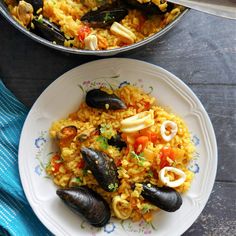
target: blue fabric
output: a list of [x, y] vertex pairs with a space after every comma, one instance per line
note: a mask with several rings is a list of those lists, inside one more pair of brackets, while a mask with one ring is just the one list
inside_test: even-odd
[[51, 235], [51, 234], [38, 219], [30, 207], [24, 194], [19, 177], [18, 164], [18, 147], [21, 130], [28, 111], [26, 107], [16, 99], [14, 95], [6, 88], [0, 79], [0, 235], [13, 235], [32, 236], [34, 235], [41, 236]]

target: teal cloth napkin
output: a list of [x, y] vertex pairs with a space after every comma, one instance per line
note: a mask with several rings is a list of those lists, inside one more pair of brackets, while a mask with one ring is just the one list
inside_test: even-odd
[[21, 130], [28, 111], [26, 107], [16, 99], [14, 95], [6, 88], [0, 79], [0, 235], [1, 235], [42, 236], [52, 235], [37, 218], [28, 203], [21, 185], [18, 168], [18, 147]]

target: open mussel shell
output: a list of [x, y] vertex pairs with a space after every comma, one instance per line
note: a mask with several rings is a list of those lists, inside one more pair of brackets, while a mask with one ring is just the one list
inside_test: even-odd
[[119, 185], [117, 170], [116, 166], [112, 158], [108, 157], [105, 153], [95, 150], [91, 148], [82, 147], [81, 150], [82, 155], [87, 167], [93, 174], [95, 178], [101, 187], [106, 191], [111, 192], [116, 191]]
[[128, 13], [128, 11], [127, 9], [123, 7], [119, 7], [115, 6], [112, 4], [106, 4], [95, 10], [90, 11], [83, 16], [80, 20], [87, 23], [92, 27], [97, 28], [99, 27], [100, 28], [106, 27], [112, 25], [112, 23], [116, 21], [117, 22], [121, 21]]
[[90, 107], [104, 109], [112, 110], [125, 109], [126, 107], [125, 103], [118, 97], [114, 94], [109, 94], [99, 89], [94, 89], [87, 92], [85, 100], [86, 100], [86, 104]]
[[159, 14], [157, 15], [165, 14], [166, 12], [170, 12], [174, 5], [172, 3], [168, 3], [168, 7], [167, 7], [166, 11], [161, 11], [158, 6], [151, 2], [141, 3], [139, 1], [135, 0], [124, 0], [125, 3], [131, 8], [137, 9], [142, 11], [148, 14]]
[[39, 35], [48, 40], [52, 42], [56, 42], [57, 44], [64, 45], [65, 38], [58, 27], [53, 23], [44, 18], [40, 18], [36, 16], [35, 16], [33, 20], [34, 28], [34, 32]]
[[148, 200], [149, 202], [163, 210], [170, 212], [173, 212], [179, 209], [182, 204], [182, 200], [181, 196], [175, 189], [168, 187], [158, 187], [149, 183], [143, 183], [142, 186], [143, 186], [143, 190], [141, 194], [142, 195], [144, 199]]
[[61, 189], [58, 189], [56, 193], [71, 210], [82, 217], [86, 220], [92, 225], [96, 227], [101, 227], [105, 226], [108, 222], [111, 216], [111, 214], [109, 206], [107, 202], [97, 193], [87, 187], [83, 186], [79, 187], [77, 187]]

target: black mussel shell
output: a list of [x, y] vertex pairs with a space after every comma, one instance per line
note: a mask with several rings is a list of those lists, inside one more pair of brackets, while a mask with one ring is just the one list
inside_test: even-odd
[[158, 187], [149, 183], [143, 183], [143, 190], [141, 194], [144, 198], [154, 205], [158, 207], [163, 210], [170, 212], [173, 212], [179, 209], [182, 204], [182, 200], [181, 196], [175, 189], [168, 187]]
[[106, 191], [111, 192], [116, 191], [119, 185], [117, 170], [116, 166], [112, 158], [108, 157], [105, 153], [95, 150], [91, 148], [82, 147], [81, 150], [82, 155], [88, 169], [90, 169], [100, 186]]
[[41, 8], [43, 8], [43, 0], [24, 0], [29, 3], [33, 6], [34, 12], [36, 12]]
[[123, 109], [127, 108], [126, 107], [125, 103], [118, 97], [114, 94], [109, 94], [99, 89], [94, 89], [89, 91], [88, 91], [86, 95], [86, 104], [91, 107], [96, 108], [112, 110]]
[[168, 7], [167, 8], [164, 12], [160, 10], [158, 6], [151, 2], [141, 3], [136, 0], [124, 0], [129, 7], [140, 10], [148, 14], [156, 14], [160, 15], [170, 11], [173, 7], [173, 5], [172, 3], [168, 3]]
[[107, 202], [97, 193], [87, 187], [83, 186], [79, 187], [77, 187], [61, 189], [58, 189], [56, 193], [71, 210], [82, 217], [86, 220], [92, 225], [96, 227], [101, 227], [105, 226], [108, 222], [111, 216], [111, 214], [109, 206]]
[[82, 16], [80, 20], [87, 23], [92, 27], [97, 28], [101, 28], [106, 27], [112, 25], [112, 23], [116, 21], [117, 22], [121, 21], [128, 13], [128, 11], [127, 9], [123, 7], [119, 7], [115, 6], [112, 4], [107, 4], [100, 7], [97, 10], [93, 11], [93, 10], [87, 13], [83, 16]]
[[57, 44], [64, 45], [65, 38], [63, 34], [61, 32], [57, 25], [51, 22], [44, 18], [35, 17], [33, 20], [34, 28], [34, 32], [44, 38], [50, 41], [55, 41]]
[[118, 135], [112, 137], [112, 138], [108, 140], [108, 144], [112, 146], [114, 146], [121, 150], [122, 148], [127, 147], [127, 144], [121, 139], [121, 135], [120, 134], [116, 134]]

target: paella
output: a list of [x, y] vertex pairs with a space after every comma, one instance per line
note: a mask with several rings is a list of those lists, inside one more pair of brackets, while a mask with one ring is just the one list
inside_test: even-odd
[[165, 27], [177, 17], [184, 9], [182, 6], [176, 5], [163, 0], [19, 0], [4, 0], [8, 7], [11, 14], [22, 26], [54, 43], [69, 47], [88, 50], [106, 50], [118, 48], [133, 44], [153, 35]]
[[69, 208], [84, 218], [92, 225], [98, 227], [104, 226], [112, 216], [122, 220], [130, 219], [136, 221], [143, 219], [147, 222], [151, 222], [153, 218], [153, 213], [161, 210], [173, 212], [179, 209], [182, 204], [182, 196], [190, 187], [194, 174], [188, 169], [188, 165], [192, 158], [195, 148], [191, 140], [190, 133], [187, 126], [182, 118], [174, 114], [169, 110], [160, 106], [155, 98], [136, 87], [131, 85], [126, 85], [117, 89], [103, 87], [87, 91], [84, 101], [78, 105], [78, 109], [64, 118], [53, 122], [50, 129], [50, 136], [58, 146], [58, 152], [52, 155], [46, 168], [46, 172], [58, 187], [57, 194]]

